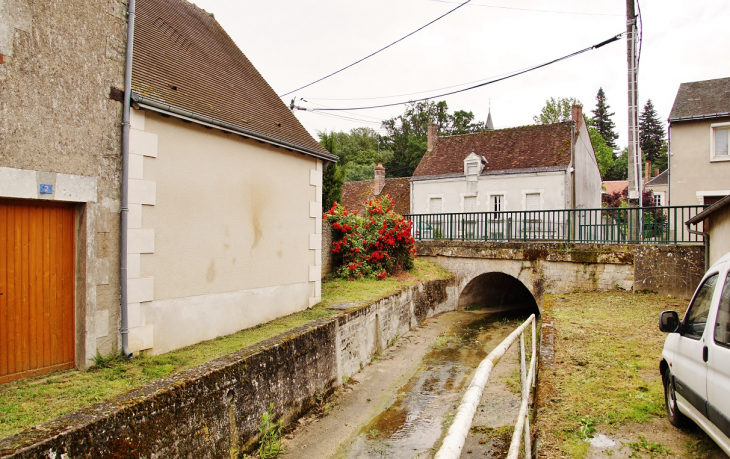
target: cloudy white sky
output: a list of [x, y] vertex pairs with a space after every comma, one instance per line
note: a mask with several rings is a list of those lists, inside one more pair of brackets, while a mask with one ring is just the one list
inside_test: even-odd
[[[468, 5], [374, 57], [324, 81], [295, 93], [298, 104], [307, 107], [355, 107], [407, 100], [448, 91], [438, 89], [489, 78], [539, 64], [600, 42], [625, 30], [625, 2], [621, 0], [474, 0]], [[243, 2], [224, 0], [193, 0], [200, 7], [213, 14], [278, 94], [282, 94], [319, 78], [373, 52], [462, 3], [455, 0], [247, 0]], [[644, 31], [639, 80], [640, 105], [651, 98], [661, 118], [666, 121], [680, 82], [730, 77], [730, 61], [727, 48], [730, 43], [730, 2], [723, 0], [641, 0]], [[549, 97], [575, 97], [583, 102], [586, 113], [595, 108], [596, 91], [603, 86], [620, 135], [619, 146], [627, 143], [627, 84], [626, 41], [621, 41], [513, 79], [445, 98], [451, 110], [471, 110], [480, 121], [486, 119], [490, 102], [496, 129], [529, 124]], [[297, 110], [296, 116], [314, 136], [319, 131], [346, 130], [363, 125], [379, 129], [379, 121], [399, 115], [404, 107], [394, 107], [345, 113], [335, 112], [337, 117]], [[288, 104], [292, 96], [282, 98]]]

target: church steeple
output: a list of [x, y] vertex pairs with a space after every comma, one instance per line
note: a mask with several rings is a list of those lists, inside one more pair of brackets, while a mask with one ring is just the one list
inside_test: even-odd
[[487, 130], [494, 130], [493, 121], [492, 122], [491, 111], [491, 100], [490, 98], [489, 105], [489, 111], [486, 123], [486, 126]]

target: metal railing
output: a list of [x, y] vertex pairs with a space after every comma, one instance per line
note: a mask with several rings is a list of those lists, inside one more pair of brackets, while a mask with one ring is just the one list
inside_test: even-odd
[[[522, 400], [507, 459], [517, 459], [524, 436], [524, 445], [525, 457], [531, 457], [531, 441], [528, 409], [530, 392], [535, 383], [537, 355], [536, 350], [536, 319], [534, 313], [504, 340], [480, 363], [470, 384], [459, 406], [458, 410], [443, 442], [434, 459], [458, 459], [461, 454], [467, 435], [471, 428], [473, 418], [492, 369], [500, 360], [515, 341], [518, 335], [520, 337], [521, 359], [520, 369], [522, 388]], [[526, 368], [526, 361], [524, 331], [529, 324], [532, 324], [531, 358], [528, 372]]]
[[[413, 237], [418, 240], [512, 241], [520, 242], [535, 241], [545, 241], [591, 243], [638, 243], [661, 244], [702, 243], [701, 235], [688, 233], [684, 223], [702, 211], [707, 206], [697, 205], [692, 206], [636, 207], [587, 209], [569, 209], [530, 211], [483, 212], [426, 214], [412, 214], [404, 216], [413, 222]], [[703, 231], [701, 223], [698, 230]]]

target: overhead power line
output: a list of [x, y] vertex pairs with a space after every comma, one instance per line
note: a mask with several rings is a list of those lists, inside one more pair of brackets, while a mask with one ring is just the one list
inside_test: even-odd
[[395, 106], [437, 98], [443, 97], [471, 90], [485, 86], [536, 70], [581, 54], [591, 50], [597, 49], [620, 39], [625, 33], [625, 31], [597, 44], [558, 58], [545, 63], [530, 67], [524, 70], [513, 73], [509, 75], [465, 88], [428, 97], [400, 102], [361, 107], [333, 108], [320, 108], [306, 109], [309, 111], [345, 111], [360, 110], [380, 108]]
[[470, 2], [472, 0], [467, 0], [454, 8], [426, 24], [413, 31], [393, 42], [366, 56], [336, 71], [298, 88], [280, 95], [279, 97], [283, 97], [305, 88], [306, 88], [326, 79], [347, 69], [375, 55], [396, 44], [414, 34], [452, 13]]
[[372, 97], [348, 98], [331, 98], [307, 97], [307, 99], [301, 99], [306, 102], [313, 103], [312, 100], [330, 101], [346, 101], [367, 100], [390, 99], [398, 97], [402, 97], [420, 94], [432, 93], [433, 92], [469, 85], [486, 81], [491, 79], [496, 78], [526, 69], [527, 68], [523, 68], [502, 73], [497, 75], [493, 75], [489, 77], [453, 85], [408, 93], [394, 94], [395, 95]]
[[[594, 16], [606, 16], [623, 17], [623, 14], [598, 13], [578, 12], [569, 11], [551, 10], [524, 8], [502, 6], [473, 3], [468, 6], [477, 7], [482, 7], [498, 9], [514, 10], [534, 12], [554, 13], [561, 14], [583, 15]], [[459, 3], [455, 1], [444, 0], [431, 0], [431, 1], [443, 3]]]

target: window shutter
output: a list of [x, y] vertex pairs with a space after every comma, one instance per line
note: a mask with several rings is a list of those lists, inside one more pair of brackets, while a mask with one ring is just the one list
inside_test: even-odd
[[464, 197], [464, 212], [473, 212], [477, 211], [477, 198], [473, 196], [466, 196], [468, 197]]
[[442, 199], [440, 198], [431, 198], [430, 200], [430, 204], [429, 208], [431, 213], [441, 213], [442, 211]]
[[527, 193], [526, 196], [526, 210], [540, 210], [540, 193]]

